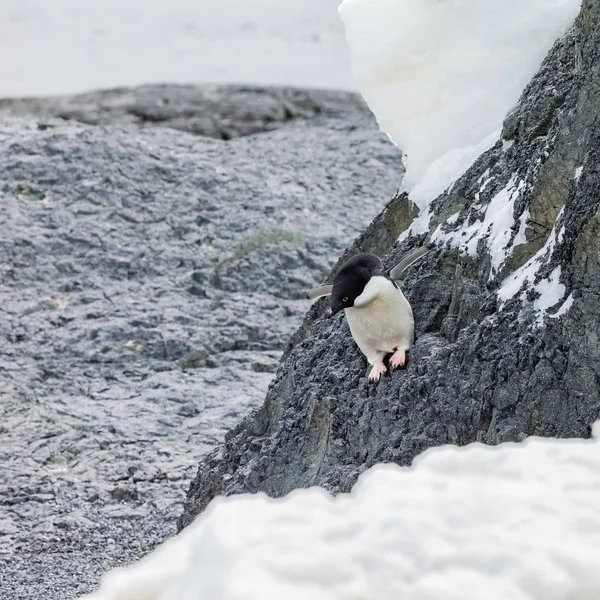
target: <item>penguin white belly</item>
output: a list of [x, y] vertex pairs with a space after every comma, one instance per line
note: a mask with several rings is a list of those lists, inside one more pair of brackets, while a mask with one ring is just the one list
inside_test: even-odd
[[[370, 363], [373, 364], [381, 361], [382, 354], [390, 353], [396, 350], [408, 350], [413, 340], [414, 328], [414, 321], [411, 307], [401, 291], [388, 280], [382, 277], [373, 277], [355, 303], [355, 307], [346, 309], [346, 314], [353, 338]], [[363, 306], [356, 307], [361, 300], [370, 300]]]

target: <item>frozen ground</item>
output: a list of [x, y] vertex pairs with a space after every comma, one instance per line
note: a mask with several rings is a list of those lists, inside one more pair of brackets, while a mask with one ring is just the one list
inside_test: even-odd
[[299, 0], [295, 2], [278, 0], [98, 0], [0, 0], [0, 96], [43, 95], [78, 92], [98, 88], [151, 83], [245, 83], [354, 89], [342, 25], [337, 12], [340, 0]]

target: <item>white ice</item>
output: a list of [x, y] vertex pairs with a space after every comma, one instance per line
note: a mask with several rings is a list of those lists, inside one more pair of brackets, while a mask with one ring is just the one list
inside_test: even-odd
[[99, 591], [87, 600], [239, 600], [441, 600], [594, 600], [600, 597], [600, 445], [599, 440], [566, 440], [531, 438], [520, 444], [449, 446], [429, 450], [416, 458], [411, 468], [380, 464], [363, 474], [351, 493], [334, 498], [319, 488], [299, 490], [280, 500], [269, 499], [263, 494], [216, 499], [188, 529], [133, 566], [111, 572], [105, 578]]
[[404, 186], [421, 210], [467, 168], [480, 153], [496, 141], [504, 118], [536, 71], [555, 40], [565, 32], [579, 11], [581, 0], [344, 0], [340, 10], [350, 48], [352, 65], [360, 90], [375, 114], [381, 127], [403, 150], [408, 157]]
[[41, 95], [78, 92], [90, 89], [147, 83], [230, 83], [273, 84], [350, 89], [354, 87], [343, 29], [337, 11], [339, 0], [185, 0], [0, 0], [0, 96]]

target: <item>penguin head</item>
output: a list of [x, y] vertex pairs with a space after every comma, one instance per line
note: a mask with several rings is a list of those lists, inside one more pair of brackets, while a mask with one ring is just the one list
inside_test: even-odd
[[376, 276], [380, 276], [384, 274], [383, 264], [377, 256], [370, 254], [358, 254], [348, 260], [342, 267], [334, 279], [331, 294], [330, 309], [327, 314], [329, 318], [341, 310], [353, 307], [356, 299], [361, 295], [372, 277]]

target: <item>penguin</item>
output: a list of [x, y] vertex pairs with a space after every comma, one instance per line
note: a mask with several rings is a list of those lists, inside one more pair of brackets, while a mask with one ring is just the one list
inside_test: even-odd
[[369, 381], [378, 382], [381, 376], [387, 369], [383, 362], [384, 356], [391, 354], [389, 362], [391, 369], [402, 367], [406, 362], [406, 353], [414, 340], [414, 321], [411, 305], [394, 281], [410, 266], [428, 253], [428, 248], [422, 247], [411, 251], [390, 269], [386, 271], [380, 258], [373, 254], [363, 253], [354, 256], [344, 263], [334, 279], [333, 284], [324, 284], [308, 291], [307, 298], [314, 299], [325, 296], [331, 296], [330, 308], [327, 314], [329, 318], [344, 309], [351, 333], [356, 343], [372, 367], [369, 374]]

